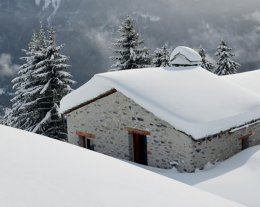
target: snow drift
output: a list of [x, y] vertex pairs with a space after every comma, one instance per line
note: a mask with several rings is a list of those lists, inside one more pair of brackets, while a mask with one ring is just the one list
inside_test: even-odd
[[159, 169], [145, 166], [145, 168], [157, 173], [182, 182], [196, 187], [204, 190], [224, 197], [247, 206], [254, 207], [259, 207], [260, 205], [259, 189], [260, 183], [260, 146], [255, 146], [245, 150], [230, 158], [214, 166], [209, 166], [209, 168], [195, 173], [178, 173], [175, 169], [169, 170]]
[[260, 146], [256, 146], [243, 151], [237, 155], [220, 164], [214, 168], [205, 172], [206, 173], [201, 173], [201, 176], [206, 176], [211, 177], [211, 179], [205, 180], [195, 185], [197, 187], [213, 193], [235, 201], [250, 207], [260, 207], [260, 199], [259, 195], [260, 183]]
[[65, 143], [31, 133], [11, 128], [4, 126], [0, 126], [1, 137], [0, 140], [0, 161], [1, 165], [0, 178], [0, 206], [17, 207], [70, 207], [75, 206], [79, 207], [83, 206], [96, 207], [134, 207], [143, 206], [156, 207], [161, 206], [166, 207], [179, 206], [177, 207], [198, 206], [196, 207], [243, 206], [236, 203], [167, 178], [145, 170], [116, 159]]

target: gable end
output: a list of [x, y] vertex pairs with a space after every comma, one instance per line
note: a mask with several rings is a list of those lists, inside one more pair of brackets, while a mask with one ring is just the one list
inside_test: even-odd
[[63, 114], [67, 114], [72, 112], [73, 111], [78, 109], [91, 103], [96, 101], [97, 100], [101, 99], [110, 95], [118, 91], [114, 88], [110, 90], [105, 92], [106, 93], [101, 94], [95, 98], [92, 99], [82, 103], [70, 109], [66, 110]]

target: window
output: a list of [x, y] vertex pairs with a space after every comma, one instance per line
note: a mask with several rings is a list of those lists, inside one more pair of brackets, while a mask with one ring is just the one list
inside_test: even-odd
[[79, 131], [76, 131], [76, 133], [80, 139], [80, 143], [81, 143], [80, 145], [84, 148], [91, 150], [94, 150], [94, 146], [93, 141], [95, 139], [95, 135], [93, 134], [88, 133]]

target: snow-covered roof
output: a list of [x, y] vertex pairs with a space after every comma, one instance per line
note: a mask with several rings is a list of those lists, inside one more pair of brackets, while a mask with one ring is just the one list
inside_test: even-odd
[[170, 59], [172, 65], [197, 65], [201, 64], [202, 59], [198, 52], [188, 47], [183, 46], [179, 46], [175, 48], [171, 54]]
[[221, 76], [222, 79], [230, 82], [231, 83], [236, 84], [236, 85], [244, 88], [260, 96], [260, 69], [257, 70], [240, 73], [229, 75]]
[[61, 112], [63, 113], [83, 103], [93, 99], [107, 91], [115, 89], [133, 100], [144, 108], [163, 120], [165, 120], [178, 130], [182, 131], [190, 135], [195, 139], [199, 139], [235, 127], [239, 126], [260, 118], [260, 97], [252, 93], [245, 89], [228, 82], [198, 66], [191, 66], [187, 67], [157, 68], [151, 68], [102, 73], [96, 75], [88, 82], [61, 100]]
[[120, 160], [91, 151], [66, 143], [32, 133], [0, 125], [0, 131], [1, 135], [0, 144], [0, 159], [1, 167], [0, 176], [1, 180], [0, 191], [0, 206], [7, 207], [85, 207], [148, 207], [156, 207], [161, 206], [166, 207], [170, 207], [174, 206], [183, 207], [191, 206], [196, 207], [217, 207], [221, 206], [242, 207], [242, 205], [218, 196], [209, 193], [140, 168]]

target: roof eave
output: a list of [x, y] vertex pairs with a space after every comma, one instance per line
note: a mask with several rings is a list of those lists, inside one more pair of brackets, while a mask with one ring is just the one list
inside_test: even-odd
[[66, 110], [61, 114], [64, 114], [65, 115], [74, 111], [80, 108], [96, 101], [103, 98], [108, 96], [118, 91], [114, 88], [112, 88], [112, 89], [105, 92], [101, 94], [90, 100], [84, 102], [78, 105]]

